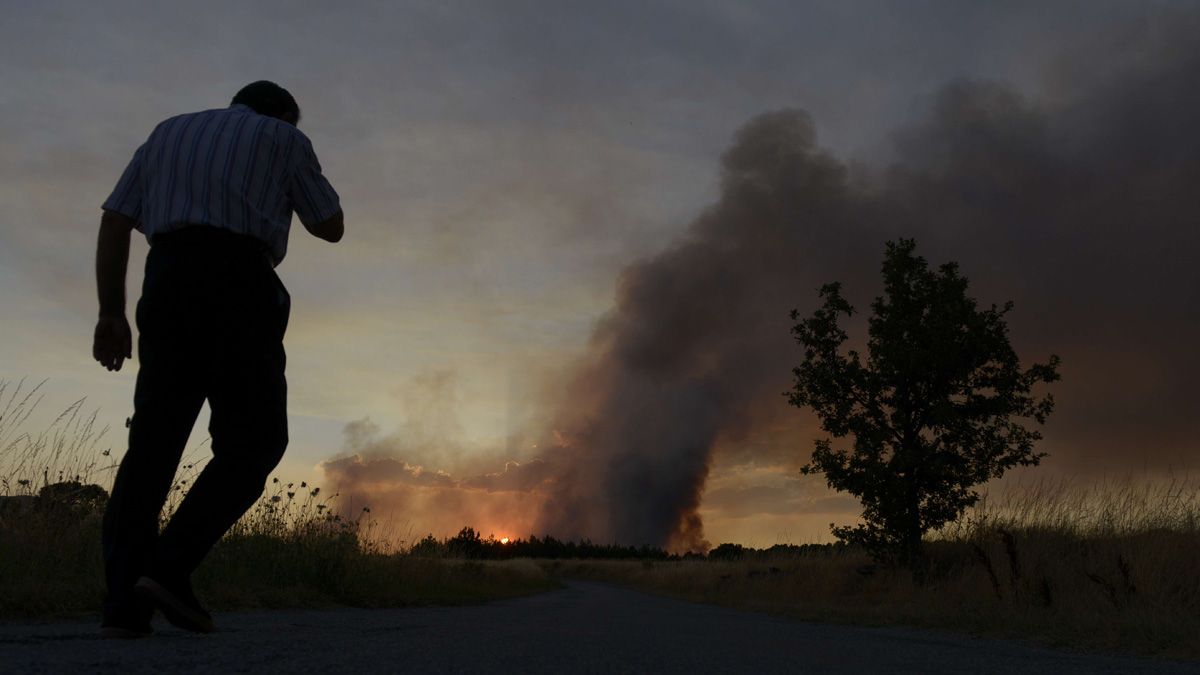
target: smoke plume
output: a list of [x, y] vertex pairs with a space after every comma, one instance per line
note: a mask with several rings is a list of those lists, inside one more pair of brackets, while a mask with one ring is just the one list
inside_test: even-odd
[[[780, 450], [803, 460], [817, 431], [811, 419], [782, 401], [798, 351], [790, 339], [788, 310], [812, 311], [818, 285], [838, 279], [860, 309], [878, 292], [878, 268], [886, 239], [915, 236], [919, 252], [934, 261], [958, 260], [981, 302], [1017, 302], [1010, 322], [1016, 349], [1027, 362], [1060, 353], [1065, 381], [1054, 391], [1060, 403], [1044, 445], [1059, 468], [1111, 468], [1189, 462], [1196, 452], [1200, 326], [1197, 313], [1200, 201], [1195, 197], [1200, 168], [1200, 89], [1193, 85], [1200, 68], [1200, 24], [1191, 13], [1166, 17], [1107, 37], [1047, 68], [1047, 93], [1030, 98], [1001, 83], [967, 80], [950, 83], [930, 102], [927, 119], [896, 132], [895, 158], [887, 167], [852, 167], [821, 149], [812, 118], [800, 109], [779, 110], [758, 116], [739, 130], [720, 162], [720, 198], [701, 213], [672, 247], [628, 266], [619, 277], [614, 308], [598, 323], [582, 361], [561, 385], [534, 470], [502, 488], [529, 497], [531, 532], [695, 551], [706, 547], [699, 510], [715, 452], [758, 453], [743, 442], [758, 427], [784, 424], [794, 444]], [[459, 489], [483, 489], [482, 483], [459, 479]]]
[[[1025, 359], [1040, 360], [1054, 350], [1066, 359], [1059, 414], [1052, 422], [1049, 449], [1080, 466], [1093, 454], [1126, 455], [1140, 465], [1144, 453], [1166, 461], [1188, 457], [1195, 447], [1198, 321], [1196, 311], [1199, 207], [1193, 191], [1200, 172], [1200, 92], [1190, 84], [1200, 69], [1195, 20], [1119, 36], [1130, 63], [1107, 76], [1093, 64], [1099, 53], [1075, 55], [1088, 77], [1060, 64], [1080, 88], [1058, 89], [1055, 102], [1033, 102], [1003, 84], [979, 81], [952, 82], [938, 94], [928, 120], [896, 133], [898, 159], [892, 166], [858, 175], [819, 148], [812, 119], [800, 109], [766, 113], [747, 123], [721, 160], [721, 199], [698, 217], [678, 244], [623, 271], [615, 307], [593, 334], [589, 358], [573, 381], [557, 428], [570, 439], [555, 463], [565, 469], [553, 486], [540, 523], [543, 529], [688, 549], [704, 548], [698, 509], [717, 442], [735, 445], [755, 420], [799, 414], [778, 402], [799, 353], [789, 339], [788, 309], [811, 310], [820, 283], [841, 279], [862, 308], [875, 293], [884, 240], [900, 236], [917, 237], [921, 252], [935, 260], [958, 259], [983, 301], [1015, 300], [1014, 338]], [[815, 436], [811, 420], [795, 427]], [[797, 432], [796, 455], [808, 447]]]

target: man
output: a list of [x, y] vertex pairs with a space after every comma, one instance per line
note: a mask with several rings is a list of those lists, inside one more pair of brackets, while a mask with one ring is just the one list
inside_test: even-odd
[[[101, 630], [103, 637], [129, 638], [149, 635], [155, 605], [173, 625], [196, 632], [214, 631], [213, 621], [192, 593], [189, 577], [214, 544], [261, 495], [268, 475], [279, 462], [287, 444], [285, 357], [282, 343], [290, 308], [290, 297], [273, 270], [285, 255], [293, 210], [310, 233], [328, 242], [339, 242], [345, 230], [338, 195], [323, 176], [309, 139], [296, 128], [301, 111], [290, 93], [272, 82], [258, 81], [241, 89], [228, 107], [177, 116], [160, 123], [136, 152], [103, 208], [96, 256], [100, 312], [92, 352], [108, 370], [119, 370], [124, 360], [132, 357], [131, 332], [125, 314], [125, 279], [131, 232], [139, 229], [150, 241], [142, 295], [136, 307], [139, 368], [127, 452], [120, 465], [104, 517], [102, 538], [107, 587]], [[159, 517], [194, 422], [205, 399], [211, 410], [212, 457], [160, 535]]]

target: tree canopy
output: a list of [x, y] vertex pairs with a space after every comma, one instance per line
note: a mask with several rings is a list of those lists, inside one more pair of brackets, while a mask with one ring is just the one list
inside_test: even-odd
[[[794, 337], [804, 350], [803, 362], [794, 368], [795, 386], [786, 394], [793, 405], [812, 408], [829, 438], [817, 440], [811, 460], [802, 471], [824, 474], [829, 487], [858, 496], [863, 506], [862, 524], [832, 528], [836, 536], [847, 542], [863, 544], [880, 559], [911, 563], [918, 560], [922, 535], [955, 519], [980, 499], [976, 487], [1018, 465], [1036, 465], [1044, 455], [1033, 447], [1043, 436], [1033, 425], [1043, 425], [1055, 406], [1052, 395], [1035, 396], [1034, 385], [1058, 381], [1060, 359], [1052, 354], [1046, 363], [1023, 368], [1010, 343], [1006, 319], [1013, 303], [982, 308], [968, 294], [968, 281], [953, 262], [933, 270], [916, 252], [913, 239], [887, 243], [882, 270], [885, 292], [871, 304], [866, 355], [845, 346], [850, 337], [838, 322], [854, 313], [838, 282], [820, 288], [821, 306], [807, 319], [792, 311]], [[848, 439], [849, 447], [833, 440]]]

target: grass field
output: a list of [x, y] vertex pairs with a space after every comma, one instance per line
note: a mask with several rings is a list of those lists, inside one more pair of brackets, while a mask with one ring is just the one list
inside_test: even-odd
[[[371, 549], [351, 528], [317, 527], [295, 532], [233, 532], [218, 545], [193, 578], [198, 596], [215, 609], [348, 606], [363, 607], [470, 603], [534, 593], [557, 586], [545, 572], [530, 561], [476, 561], [422, 558]], [[100, 520], [98, 512], [79, 519], [40, 513], [26, 515], [17, 523], [0, 517], [0, 619], [50, 618], [98, 611], [103, 595], [103, 572], [99, 546]]]
[[[864, 552], [848, 547], [803, 547], [774, 552], [734, 551], [732, 556], [670, 560], [504, 560], [454, 559], [454, 546], [406, 548], [380, 533], [365, 511], [352, 520], [335, 514], [336, 499], [305, 483], [272, 482], [261, 500], [215, 549], [195, 576], [197, 594], [216, 609], [272, 607], [379, 606], [478, 602], [554, 589], [562, 578], [601, 580], [691, 600], [770, 612], [810, 620], [945, 628], [990, 636], [1024, 638], [1049, 644], [1200, 658], [1200, 481], [1184, 477], [1172, 481], [1039, 484], [984, 504], [927, 541], [928, 573], [920, 584], [906, 571], [875, 566]], [[105, 437], [77, 402], [41, 433], [20, 432], [38, 398], [0, 383], [0, 620], [43, 618], [98, 611], [104, 589], [99, 545], [101, 496], [82, 488], [112, 465], [99, 440]], [[186, 459], [165, 514], [169, 514], [201, 466]]]
[[1173, 483], [1142, 484], [1118, 483], [1085, 487], [1047, 485], [1013, 493], [1003, 505], [986, 506], [926, 542], [930, 573], [921, 584], [908, 571], [875, 566], [864, 552], [851, 548], [827, 547], [780, 555], [747, 554], [738, 560], [618, 561], [544, 561], [550, 574], [612, 582], [689, 600], [770, 612], [810, 620], [952, 629], [986, 636], [1031, 639], [1045, 644], [1194, 658], [1200, 655], [1200, 484], [1179, 479]]
[[[215, 609], [275, 607], [384, 606], [470, 603], [534, 593], [558, 586], [540, 567], [529, 561], [477, 561], [410, 556], [376, 531], [366, 512], [351, 520], [333, 513], [334, 497], [322, 495], [318, 487], [275, 480], [256, 505], [215, 548], [193, 578], [197, 594]], [[0, 620], [40, 619], [98, 611], [104, 594], [100, 534], [104, 494], [89, 486], [112, 474], [110, 453], [101, 449], [106, 430], [95, 427], [95, 415], [84, 415], [81, 401], [72, 405], [43, 430], [33, 434], [23, 430], [38, 399], [38, 390], [0, 382]], [[185, 458], [163, 516], [168, 517], [201, 467], [199, 462]]]

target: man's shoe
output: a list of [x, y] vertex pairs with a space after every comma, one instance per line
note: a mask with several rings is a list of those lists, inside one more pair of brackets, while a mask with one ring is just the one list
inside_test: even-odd
[[156, 579], [149, 576], [142, 576], [134, 585], [135, 591], [142, 597], [154, 602], [169, 622], [179, 628], [190, 631], [209, 634], [216, 629], [211, 616], [200, 604], [192, 592], [190, 585], [186, 579], [172, 583], [161, 578]]

